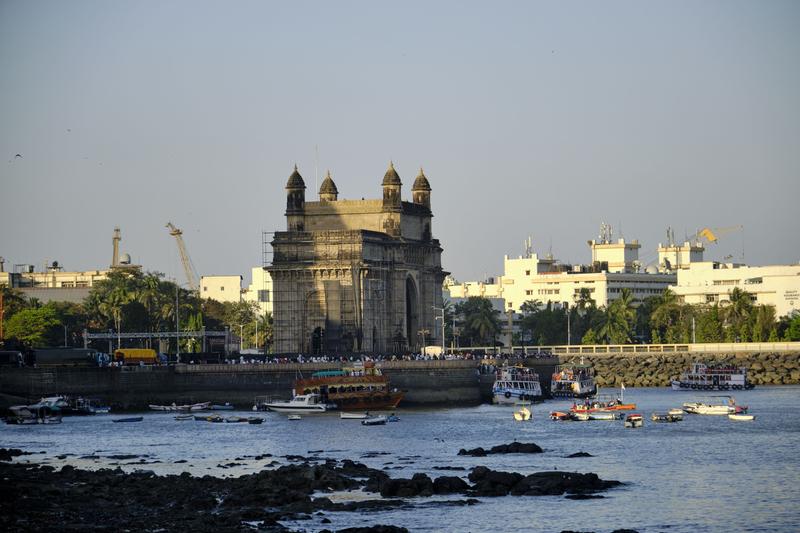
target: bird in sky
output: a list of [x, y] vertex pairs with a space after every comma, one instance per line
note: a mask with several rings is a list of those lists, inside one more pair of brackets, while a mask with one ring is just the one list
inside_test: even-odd
[[14, 159], [18, 158], [22, 158], [23, 156], [21, 154], [17, 153], [14, 157], [16, 158]]

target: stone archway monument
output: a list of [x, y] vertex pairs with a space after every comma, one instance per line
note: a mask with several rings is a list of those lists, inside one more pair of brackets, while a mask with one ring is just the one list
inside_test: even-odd
[[433, 332], [430, 342], [442, 343], [435, 335], [433, 307], [442, 307], [442, 283], [447, 273], [441, 267], [441, 245], [432, 235], [431, 186], [421, 169], [412, 188], [412, 202], [402, 201], [402, 183], [394, 165], [390, 164], [382, 182], [383, 195], [380, 199], [339, 200], [337, 188], [329, 172], [319, 189], [319, 201], [305, 201], [305, 182], [296, 167], [287, 181], [286, 231], [275, 232], [273, 242], [273, 263], [267, 269], [273, 278], [274, 344], [276, 353], [301, 353], [316, 345], [325, 353], [369, 352], [388, 353], [416, 349], [421, 341], [416, 333], [423, 328]]

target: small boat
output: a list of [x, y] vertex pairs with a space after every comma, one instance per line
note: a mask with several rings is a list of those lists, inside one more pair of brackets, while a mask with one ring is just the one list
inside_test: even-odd
[[638, 428], [643, 426], [644, 420], [642, 415], [637, 413], [631, 413], [626, 416], [624, 422], [624, 428]]
[[330, 406], [322, 401], [319, 394], [306, 394], [294, 396], [292, 400], [274, 401], [266, 401], [256, 405], [257, 410], [268, 410], [283, 413], [291, 413], [295, 414], [306, 413], [323, 413], [327, 411]]
[[673, 408], [668, 411], [668, 414], [677, 417], [679, 416], [682, 420], [684, 412], [682, 409], [678, 408]]
[[371, 416], [369, 412], [362, 413], [340, 412], [340, 419], [345, 419], [362, 420], [370, 417]]
[[259, 417], [248, 417], [247, 420], [248, 424], [256, 425], [258, 424], [262, 424], [264, 420], [263, 418]]
[[36, 404], [29, 406], [20, 405], [10, 407], [9, 410], [13, 415], [5, 418], [5, 422], [9, 424], [25, 425], [32, 424], [57, 424], [62, 422], [62, 417], [59, 408], [55, 407], [49, 407], [45, 405]]
[[617, 413], [610, 411], [596, 411], [588, 413], [589, 420], [608, 421], [612, 421], [619, 419]]
[[124, 423], [135, 422], [139, 422], [143, 421], [143, 417], [141, 416], [137, 416], [139, 417], [131, 417], [116, 419], [111, 420], [115, 423]]
[[535, 370], [520, 366], [504, 366], [496, 370], [495, 380], [492, 391], [492, 401], [496, 404], [513, 404], [519, 401], [525, 402], [529, 402], [542, 397], [542, 393], [538, 374]]
[[245, 417], [234, 416], [230, 416], [225, 419], [226, 424], [227, 423], [245, 423], [249, 420]]
[[742, 414], [747, 412], [747, 406], [736, 406], [734, 396], [725, 396], [716, 396], [712, 398], [724, 398], [727, 400], [723, 403], [708, 403], [700, 401], [698, 402], [688, 402], [683, 404], [684, 411], [691, 414], [714, 415]]
[[379, 415], [375, 416], [372, 416], [361, 421], [361, 424], [367, 426], [379, 425], [383, 425], [387, 423], [387, 417], [383, 415]]
[[652, 422], [665, 423], [669, 423], [681, 421], [684, 419], [682, 413], [676, 414], [669, 413], [652, 413], [651, 418]]
[[202, 402], [193, 404], [177, 405], [174, 403], [170, 405], [158, 405], [150, 404], [149, 407], [151, 410], [158, 411], [179, 411], [183, 412], [208, 410], [210, 406], [210, 402]]
[[204, 415], [191, 415], [189, 416], [193, 416], [194, 420], [197, 421], [207, 421], [208, 416]]
[[301, 420], [301, 415], [297, 414], [289, 414], [287, 417], [288, 420], [292, 421]]
[[224, 421], [223, 417], [216, 415], [213, 415], [205, 417], [206, 422], [216, 423], [220, 423], [224, 422]]
[[751, 421], [755, 420], [755, 415], [747, 414], [729, 414], [728, 417], [730, 420], [739, 421]]
[[523, 407], [519, 410], [514, 412], [513, 414], [515, 421], [528, 421], [532, 420], [532, 413], [527, 407]]
[[392, 414], [387, 417], [387, 422], [399, 422], [400, 420], [400, 418], [394, 414]]
[[570, 415], [570, 414], [566, 412], [562, 412], [554, 411], [550, 413], [550, 419], [556, 421], [567, 421], [571, 420]]
[[194, 420], [196, 416], [189, 414], [185, 414], [181, 415], [178, 415], [174, 417], [175, 420], [180, 421]]
[[589, 421], [590, 417], [589, 413], [581, 412], [571, 412], [570, 415], [571, 420], [576, 421]]
[[227, 402], [224, 404], [214, 404], [210, 405], [209, 409], [213, 411], [224, 410], [234, 410], [235, 406]]

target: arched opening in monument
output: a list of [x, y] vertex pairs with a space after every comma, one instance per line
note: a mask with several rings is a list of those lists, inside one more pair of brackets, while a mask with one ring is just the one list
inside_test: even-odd
[[322, 353], [323, 339], [323, 331], [321, 327], [316, 327], [313, 331], [311, 341], [312, 353], [316, 355]]
[[410, 349], [418, 345], [417, 341], [418, 333], [418, 297], [416, 285], [412, 278], [408, 276], [405, 283], [406, 325], [406, 337], [408, 345]]

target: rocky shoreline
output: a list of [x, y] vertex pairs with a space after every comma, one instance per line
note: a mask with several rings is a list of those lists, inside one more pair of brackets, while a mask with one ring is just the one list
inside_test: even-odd
[[[659, 387], [670, 386], [671, 380], [676, 379], [696, 361], [708, 363], [727, 363], [748, 367], [748, 380], [756, 385], [777, 385], [800, 384], [800, 353], [739, 353], [723, 354], [672, 353], [668, 354], [619, 354], [583, 355], [584, 362], [593, 364], [596, 376], [596, 382], [599, 387], [618, 387], [623, 383], [628, 387]], [[562, 356], [561, 361], [577, 360], [581, 356], [573, 357]]]
[[[472, 467], [466, 479], [456, 476], [441, 476], [433, 479], [425, 474], [415, 474], [411, 479], [391, 478], [384, 472], [350, 460], [319, 459], [317, 463], [305, 458], [295, 458], [301, 463], [280, 466], [240, 477], [222, 478], [209, 476], [195, 477], [188, 474], [159, 476], [149, 471], [126, 473], [120, 469], [80, 470], [68, 465], [58, 470], [51, 466], [12, 462], [13, 458], [28, 452], [0, 449], [0, 531], [193, 531], [197, 532], [258, 531], [282, 533], [290, 531], [280, 521], [318, 518], [328, 512], [365, 512], [376, 509], [411, 508], [418, 503], [403, 498], [449, 496], [446, 500], [424, 502], [446, 506], [478, 505], [481, 497], [560, 495], [573, 499], [602, 498], [602, 492], [620, 485], [619, 481], [601, 479], [594, 473], [550, 471], [530, 474], [496, 471], [483, 466]], [[374, 494], [374, 498], [338, 503], [324, 496], [335, 491], [359, 491]], [[397, 526], [376, 525], [360, 528], [350, 528], [339, 532], [397, 533], [407, 530]], [[461, 495], [463, 499], [452, 499], [452, 495]]]

